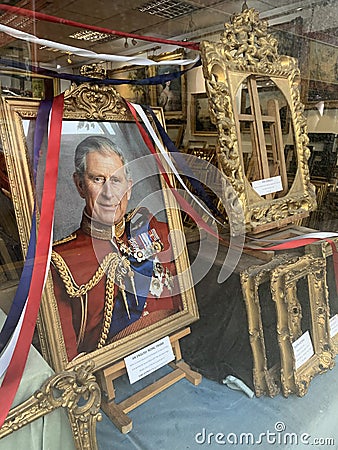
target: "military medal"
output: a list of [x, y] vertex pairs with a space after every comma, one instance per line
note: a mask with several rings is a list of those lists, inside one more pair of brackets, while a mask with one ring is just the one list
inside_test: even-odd
[[147, 232], [140, 233], [140, 234], [127, 240], [129, 245], [122, 243], [120, 245], [120, 251], [125, 254], [129, 256], [133, 256], [137, 262], [141, 262], [151, 258], [158, 253], [163, 250], [163, 244], [160, 239], [155, 229], [153, 228]]
[[156, 297], [160, 297], [163, 291], [165, 286], [171, 293], [173, 286], [173, 278], [168, 268], [164, 268], [156, 256], [153, 263], [153, 274], [150, 286], [150, 293]]

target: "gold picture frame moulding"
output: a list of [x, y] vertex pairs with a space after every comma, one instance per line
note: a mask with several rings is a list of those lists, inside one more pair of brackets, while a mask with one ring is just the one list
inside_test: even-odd
[[[283, 265], [292, 260], [292, 256], [287, 254], [282, 254], [265, 263], [258, 265], [252, 265], [240, 272], [241, 286], [247, 313], [248, 328], [250, 343], [253, 359], [253, 381], [256, 397], [266, 395], [273, 397], [280, 393], [280, 359], [272, 361], [268, 358], [266, 328], [263, 318], [262, 312], [267, 304], [262, 302], [260, 288], [264, 283], [270, 287], [270, 279], [272, 271], [280, 265]], [[273, 303], [271, 298], [264, 300]], [[271, 332], [277, 334], [276, 328]], [[272, 315], [275, 317], [275, 310]]]
[[[52, 278], [49, 274], [41, 302], [38, 325], [43, 356], [55, 371], [59, 372], [89, 361], [93, 361], [93, 372], [102, 369], [122, 359], [126, 356], [152, 343], [185, 327], [198, 319], [198, 312], [183, 231], [177, 234], [172, 244], [175, 260], [175, 265], [181, 291], [181, 310], [162, 320], [119, 340], [87, 354], [79, 356], [72, 361], [68, 361], [56, 301], [54, 295]], [[26, 255], [35, 193], [32, 186], [29, 151], [27, 141], [27, 127], [35, 123], [39, 101], [9, 98], [1, 98], [1, 134], [14, 206], [23, 251]], [[73, 84], [65, 94], [63, 124], [66, 128], [76, 122], [91, 127], [104, 127], [108, 122], [134, 129], [136, 125], [124, 101], [113, 87], [90, 83], [77, 85]], [[169, 230], [183, 230], [180, 214], [176, 202], [165, 186], [162, 176], [158, 176], [161, 189]], [[157, 107], [156, 114], [164, 124], [163, 111]]]
[[[334, 353], [334, 355], [338, 355], [338, 334], [334, 325], [336, 323], [338, 312], [338, 292], [336, 284], [336, 280], [332, 247], [328, 241], [321, 241], [307, 246], [305, 250], [307, 253], [312, 254], [317, 257], [325, 259], [326, 263], [328, 298], [329, 318], [330, 328], [329, 326], [330, 334], [331, 349]], [[329, 240], [338, 248], [338, 238], [334, 237]], [[334, 329], [331, 331], [331, 322], [332, 320]]]
[[[186, 120], [187, 112], [187, 97], [186, 76], [183, 75], [163, 85], [150, 85], [149, 94], [150, 92], [150, 105], [153, 107], [162, 107], [163, 109], [166, 120]], [[170, 74], [179, 70], [184, 70], [184, 66], [179, 67], [170, 65], [163, 65], [155, 66], [149, 66], [149, 76], [152, 77], [164, 74]], [[185, 55], [185, 49], [178, 49], [172, 52], [168, 52], [150, 57], [155, 61], [160, 61], [162, 62], [179, 59], [183, 59]], [[169, 91], [166, 95], [167, 89]], [[166, 101], [167, 98], [169, 102]]]
[[[206, 88], [210, 102], [210, 116], [218, 131], [218, 148], [220, 167], [229, 180], [236, 193], [245, 213], [246, 230], [251, 233], [279, 228], [307, 216], [316, 207], [315, 189], [311, 186], [307, 161], [311, 153], [307, 147], [306, 121], [303, 114], [304, 108], [300, 100], [299, 85], [301, 80], [296, 58], [277, 54], [277, 40], [269, 34], [267, 21], [259, 19], [259, 13], [253, 9], [244, 9], [241, 13], [233, 15], [230, 23], [225, 23], [225, 29], [219, 42], [201, 41], [201, 52]], [[268, 106], [270, 112], [261, 112], [259, 106], [259, 88], [263, 81], [264, 86], [272, 85], [281, 91], [286, 100], [289, 111], [285, 116], [291, 119], [290, 126], [292, 143], [297, 161], [297, 171], [290, 187], [287, 178], [284, 153], [286, 144], [281, 131], [281, 117], [278, 112], [278, 103], [272, 98]], [[249, 153], [257, 155], [250, 169], [260, 168], [261, 173], [254, 179], [264, 181], [276, 175], [281, 178], [282, 192], [260, 194], [253, 188], [247, 167], [247, 158]], [[243, 113], [240, 96], [244, 89], [249, 89], [251, 97], [251, 111]], [[251, 141], [246, 142], [250, 149], [245, 148], [245, 136], [241, 131], [241, 125], [251, 122]], [[269, 141], [266, 134], [266, 129], [270, 130], [270, 136], [278, 151], [272, 146], [271, 155], [268, 150]]]
[[[331, 347], [329, 328], [329, 310], [326, 277], [326, 263], [325, 258], [317, 258], [310, 254], [306, 254], [274, 269], [271, 275], [271, 287], [272, 297], [275, 303], [277, 319], [277, 335], [280, 349], [281, 371], [281, 382], [283, 394], [287, 398], [291, 393], [303, 397], [307, 392], [311, 381], [315, 375], [325, 372], [334, 366], [334, 353]], [[297, 367], [297, 362], [292, 344], [307, 331], [309, 331], [313, 349], [313, 355]], [[299, 283], [305, 281], [308, 292], [308, 300], [298, 293]], [[308, 323], [303, 324], [307, 317]]]

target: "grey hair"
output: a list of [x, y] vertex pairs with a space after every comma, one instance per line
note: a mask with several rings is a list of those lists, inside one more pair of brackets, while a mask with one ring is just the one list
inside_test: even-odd
[[118, 145], [108, 138], [103, 136], [89, 136], [79, 143], [76, 148], [74, 161], [75, 167], [75, 172], [82, 178], [86, 170], [86, 158], [87, 154], [94, 152], [98, 152], [104, 155], [108, 156], [112, 154], [119, 156], [122, 162], [127, 180], [131, 180], [131, 175], [130, 171], [128, 167], [127, 161], [122, 151]]

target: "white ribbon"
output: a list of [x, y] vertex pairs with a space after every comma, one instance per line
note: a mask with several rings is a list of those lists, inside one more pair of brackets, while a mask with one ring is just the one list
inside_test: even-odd
[[[313, 239], [323, 240], [335, 237], [338, 237], [338, 233], [336, 232], [325, 232], [318, 231], [310, 233], [299, 235], [286, 239], [280, 240], [276, 239], [254, 238], [250, 236], [250, 240], [255, 242], [255, 244], [246, 244], [246, 246], [251, 247], [254, 249], [257, 247], [257, 243], [262, 242], [268, 242], [277, 245], [288, 242], [296, 241], [300, 239]], [[269, 246], [263, 249], [269, 251]]]
[[6, 347], [3, 351], [0, 358], [0, 379], [6, 371], [9, 365], [16, 346], [16, 345], [20, 332], [24, 318], [25, 313], [27, 304], [27, 299], [26, 302], [16, 327]]
[[181, 65], [183, 66], [196, 63], [201, 58], [198, 54], [195, 59], [184, 59], [156, 61], [146, 58], [115, 55], [96, 53], [92, 51], [58, 43], [44, 39], [42, 39], [28, 33], [0, 24], [0, 31], [5, 33], [15, 38], [62, 51], [74, 55], [90, 59], [97, 59], [115, 62], [123, 62], [131, 63], [135, 65]]
[[[11, 361], [20, 333], [23, 324], [27, 306], [30, 297], [27, 297], [24, 307], [19, 320], [13, 333], [6, 347], [3, 351], [0, 356], [0, 379], [6, 371]], [[44, 278], [43, 287], [44, 287], [47, 279], [50, 262], [51, 258], [52, 246], [53, 226], [52, 225], [49, 241], [49, 245], [48, 256], [46, 265], [44, 269]]]
[[181, 177], [172, 161], [167, 152], [164, 148], [156, 133], [151, 124], [141, 105], [136, 104], [131, 102], [131, 104], [137, 112], [149, 132], [160, 152], [171, 169], [175, 176], [189, 196], [209, 215], [212, 219], [224, 227], [224, 225], [216, 219], [204, 205], [204, 204], [200, 202], [198, 198], [193, 195], [188, 188]]

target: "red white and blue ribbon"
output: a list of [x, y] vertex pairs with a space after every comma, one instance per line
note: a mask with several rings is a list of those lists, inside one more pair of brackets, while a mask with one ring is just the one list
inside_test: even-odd
[[3, 425], [14, 399], [23, 373], [32, 339], [36, 322], [43, 290], [49, 268], [51, 251], [53, 222], [58, 170], [59, 155], [63, 112], [63, 94], [54, 98], [51, 117], [50, 132], [48, 143], [44, 183], [41, 205], [40, 220], [38, 232], [35, 256], [30, 285], [22, 323], [16, 345], [5, 374], [0, 390], [1, 405], [0, 412], [0, 427]]
[[[15, 294], [10, 310], [0, 333], [0, 354], [8, 343], [18, 323], [27, 299], [32, 273], [35, 254], [36, 238], [36, 202], [34, 205], [28, 248], [23, 268], [18, 287]], [[43, 100], [40, 104], [37, 116], [34, 135], [33, 156], [33, 178], [34, 186], [36, 183], [37, 169], [42, 141], [47, 128], [49, 116], [52, 104], [52, 100]], [[3, 355], [0, 355], [0, 378], [7, 367], [2, 363]]]
[[151, 108], [147, 106], [143, 106], [144, 109], [149, 112], [154, 122], [165, 147], [169, 152], [175, 162], [178, 166], [178, 172], [183, 174], [188, 180], [192, 186], [198, 197], [202, 199], [209, 209], [219, 218], [223, 219], [222, 215], [218, 209], [215, 206], [205, 190], [202, 185], [196, 177], [191, 168], [187, 163], [184, 158], [182, 154], [176, 147], [169, 137], [164, 128], [160, 122]]
[[[164, 148], [155, 131], [152, 127], [148, 118], [140, 105], [127, 102], [129, 108], [134, 118], [138, 128], [144, 141], [155, 158], [161, 174], [170, 190], [178, 203], [183, 209], [195, 222], [199, 227], [204, 229], [213, 236], [219, 239], [219, 236], [203, 219], [194, 209], [184, 197], [174, 188], [157, 152], [153, 144], [152, 138], [164, 159], [187, 194], [189, 196], [216, 222], [223, 226], [223, 224], [217, 220], [197, 197], [193, 195], [184, 182], [181, 176]], [[139, 121], [137, 117], [138, 113], [149, 133], [149, 135]]]

